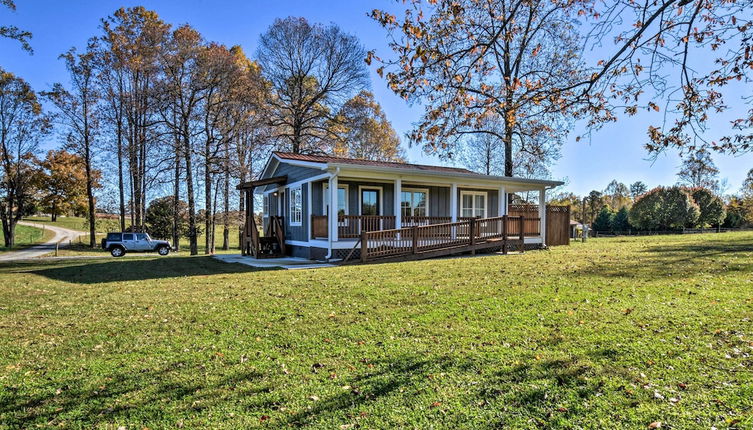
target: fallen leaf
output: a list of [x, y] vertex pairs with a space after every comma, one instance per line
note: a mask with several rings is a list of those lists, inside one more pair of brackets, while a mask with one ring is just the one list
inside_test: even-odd
[[662, 427], [662, 423], [658, 421], [657, 421], [650, 423], [648, 426], [649, 429], [658, 429]]

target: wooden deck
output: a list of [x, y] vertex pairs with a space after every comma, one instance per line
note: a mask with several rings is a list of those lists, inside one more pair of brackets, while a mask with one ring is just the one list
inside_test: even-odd
[[[412, 226], [407, 228], [372, 231], [362, 231], [358, 242], [343, 263], [358, 261], [363, 263], [378, 261], [400, 261], [420, 259], [497, 248], [505, 252], [512, 246], [524, 250], [526, 236], [538, 236], [539, 219], [520, 216], [506, 216], [487, 218], [474, 218], [456, 222]], [[357, 250], [359, 255], [357, 259], [353, 258]]]

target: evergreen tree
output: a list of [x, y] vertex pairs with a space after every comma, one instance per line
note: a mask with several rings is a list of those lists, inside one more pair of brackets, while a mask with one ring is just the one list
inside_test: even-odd
[[614, 213], [606, 206], [601, 209], [593, 223], [593, 230], [598, 231], [612, 231], [612, 222], [614, 217]]
[[622, 207], [614, 216], [612, 219], [611, 228], [612, 232], [624, 232], [631, 229], [629, 221], [629, 212], [627, 207]]

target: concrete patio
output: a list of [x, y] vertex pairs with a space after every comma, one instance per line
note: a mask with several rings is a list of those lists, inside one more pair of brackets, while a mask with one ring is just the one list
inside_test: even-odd
[[297, 257], [285, 257], [279, 258], [259, 259], [249, 256], [243, 256], [235, 254], [218, 254], [213, 257], [220, 261], [228, 263], [237, 263], [259, 268], [280, 268], [290, 270], [319, 268], [326, 267], [335, 267], [335, 265]]

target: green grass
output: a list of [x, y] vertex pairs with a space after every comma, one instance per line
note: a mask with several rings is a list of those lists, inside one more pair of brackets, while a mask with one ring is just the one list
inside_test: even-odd
[[[22, 225], [16, 225], [15, 234], [15, 245], [12, 250], [17, 250], [21, 249], [50, 240], [55, 235], [52, 231], [34, 227]], [[4, 237], [0, 236], [0, 253], [9, 251], [10, 249], [4, 246]]]
[[519, 255], [477, 257], [296, 271], [254, 271], [246, 266], [219, 263], [208, 257], [194, 257], [36, 261], [0, 265], [0, 427], [135, 428], [272, 428], [305, 426], [316, 428], [645, 428], [654, 421], [668, 428], [753, 428], [753, 233], [719, 234], [603, 239]]

